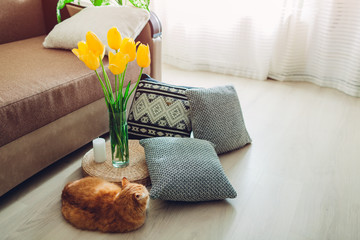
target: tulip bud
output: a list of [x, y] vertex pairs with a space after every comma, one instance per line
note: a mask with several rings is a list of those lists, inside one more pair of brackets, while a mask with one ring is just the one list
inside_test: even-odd
[[137, 62], [140, 67], [145, 68], [149, 66], [151, 62], [150, 56], [150, 52], [149, 47], [148, 45], [140, 44], [137, 51]]
[[111, 52], [109, 52], [109, 68], [111, 72], [115, 75], [117, 75], [123, 73], [129, 60], [129, 56], [126, 54], [124, 54], [121, 52], [116, 53], [115, 55]]
[[121, 35], [117, 28], [116, 27], [112, 27], [108, 32], [107, 35], [108, 44], [110, 48], [114, 50], [118, 50], [120, 49], [121, 39]]
[[72, 52], [80, 59], [80, 56], [88, 53], [88, 48], [86, 42], [82, 41], [80, 42], [78, 42], [78, 49], [74, 48], [73, 50], [72, 48]]
[[136, 56], [136, 45], [133, 39], [128, 37], [126, 38], [125, 38], [121, 41], [120, 50], [123, 53], [129, 55], [129, 62], [135, 60]]
[[105, 51], [105, 47], [95, 33], [94, 33], [90, 31], [86, 33], [86, 42], [90, 51], [96, 56], [99, 57], [100, 55], [101, 59], [104, 57]]
[[89, 52], [89, 54], [84, 56], [83, 59], [83, 61], [88, 68], [92, 70], [96, 70], [100, 65], [100, 61], [98, 57], [94, 54], [91, 52]]
[[89, 50], [87, 43], [83, 41], [82, 41], [78, 43], [78, 49], [72, 49], [72, 51], [80, 60], [84, 62], [87, 67], [92, 70], [96, 70], [100, 65], [100, 61], [98, 57], [93, 53]]

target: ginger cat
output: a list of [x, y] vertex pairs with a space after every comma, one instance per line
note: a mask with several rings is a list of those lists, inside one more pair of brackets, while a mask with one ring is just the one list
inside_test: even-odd
[[144, 185], [131, 183], [124, 177], [122, 180], [122, 187], [98, 178], [92, 177], [87, 177], [82, 179], [69, 183], [64, 187], [62, 194], [62, 213], [65, 219], [78, 228], [86, 230], [98, 230], [104, 232], [128, 232], [139, 228], [144, 224], [146, 216], [146, 211], [149, 199], [149, 194]]

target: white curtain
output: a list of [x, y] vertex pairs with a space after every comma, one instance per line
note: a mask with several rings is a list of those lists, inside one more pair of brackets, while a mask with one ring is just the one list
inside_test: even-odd
[[161, 19], [163, 26], [163, 58], [165, 62], [185, 69], [210, 71], [243, 77], [264, 80], [268, 78], [284, 81], [308, 81], [323, 86], [335, 88], [354, 96], [360, 96], [360, 0], [223, 0], [219, 1], [209, 0], [184, 0], [180, 1], [158, 0], [152, 0], [151, 7]]

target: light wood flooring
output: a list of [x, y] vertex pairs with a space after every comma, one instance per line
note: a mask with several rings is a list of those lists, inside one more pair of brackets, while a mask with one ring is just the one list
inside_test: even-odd
[[250, 80], [210, 73], [182, 71], [165, 65], [163, 71], [163, 81], [180, 85], [208, 87], [233, 83], [238, 93], [248, 131], [254, 142], [240, 150], [222, 155], [220, 159], [225, 171], [238, 194], [238, 198], [222, 201], [195, 203], [182, 203], [151, 200], [146, 223], [140, 230], [125, 234], [106, 234], [75, 229], [64, 220], [60, 211], [60, 195], [63, 187], [67, 182], [81, 177], [80, 162], [83, 155], [91, 148], [89, 144], [51, 166], [0, 198], [0, 239], [74, 239], [78, 240], [107, 239], [200, 239], [283, 240], [320, 240], [324, 239], [345, 240], [353, 240], [360, 239], [360, 99], [348, 96], [336, 90], [321, 87], [308, 83], [298, 83]]

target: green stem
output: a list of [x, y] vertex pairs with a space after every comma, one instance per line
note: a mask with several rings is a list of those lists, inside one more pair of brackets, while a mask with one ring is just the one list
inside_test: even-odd
[[127, 104], [128, 101], [130, 97], [134, 91], [137, 87], [139, 83], [141, 77], [142, 75], [143, 69], [142, 67], [136, 84], [130, 93], [127, 97], [125, 101], [124, 107], [126, 108]]
[[[110, 119], [110, 121], [112, 121], [115, 126], [114, 127], [116, 128], [115, 132], [116, 134], [116, 138], [117, 138], [119, 143], [122, 144], [122, 142], [118, 132], [120, 132], [117, 129], [116, 113], [115, 114], [114, 107], [115, 107], [115, 111], [116, 110], [116, 106], [111, 105], [113, 104], [110, 103], [108, 104], [111, 109], [111, 111], [113, 118], [112, 118], [113, 120]], [[120, 110], [120, 114], [122, 114], [121, 112]], [[110, 114], [109, 117], [110, 118], [111, 118]], [[119, 112], [118, 110], [117, 112]]]
[[117, 74], [119, 75], [115, 75], [116, 87], [115, 85], [116, 97], [116, 104], [118, 107], [121, 97], [122, 97], [122, 93], [123, 92], [119, 91], [120, 87], [120, 81], [122, 74]]
[[[110, 121], [113, 123], [111, 124], [114, 129], [113, 130], [109, 129], [110, 131], [115, 131], [115, 137], [116, 137], [118, 144], [122, 146], [123, 143], [120, 136], [119, 135], [119, 131], [117, 127], [117, 125], [118, 125], [116, 120], [117, 120], [115, 111], [114, 110], [116, 110], [116, 106], [113, 106], [114, 105], [110, 102], [106, 105], [108, 105], [108, 109], [110, 113], [109, 116], [109, 121]], [[115, 107], [115, 109], [113, 108]]]
[[122, 95], [123, 86], [125, 79], [126, 72], [127, 70], [128, 64], [126, 64], [124, 72], [122, 74], [121, 83], [119, 88], [119, 92], [121, 93], [120, 101], [120, 105], [123, 111], [124, 108], [122, 107], [123, 105], [123, 93]]
[[[120, 94], [119, 93], [118, 89], [120, 82], [120, 78], [119, 76], [121, 75], [117, 74], [119, 75], [115, 75], [115, 89], [116, 103], [118, 103]], [[115, 53], [118, 53], [118, 50], [115, 50]]]
[[[119, 149], [121, 153], [122, 156], [125, 152], [124, 147], [125, 145], [127, 140], [127, 136], [126, 131], [127, 131], [126, 126], [126, 124], [124, 128], [124, 122], [126, 122], [126, 113], [116, 108], [116, 106], [112, 106], [111, 102], [109, 105], [109, 111], [110, 129], [111, 138], [112, 150], [115, 150], [115, 145], [119, 146], [116, 148]], [[117, 110], [116, 113], [113, 111], [114, 107]], [[117, 150], [117, 158], [119, 153]], [[110, 107], [112, 108], [110, 112]]]
[[115, 98], [117, 102], [118, 91], [117, 93], [117, 75], [115, 75]]
[[102, 69], [105, 80], [105, 85], [106, 83], [108, 93], [110, 97], [111, 102], [114, 102], [114, 98], [111, 86], [110, 81], [106, 73], [101, 57], [99, 56]]
[[121, 85], [122, 73], [118, 75], [117, 74], [117, 79], [118, 83], [117, 87], [116, 91], [117, 89], [117, 96], [116, 103], [118, 107], [120, 105], [120, 103], [122, 96], [122, 91], [119, 90], [121, 90], [120, 85]]
[[102, 87], [105, 97], [106, 102], [108, 103], [110, 100], [108, 93], [106, 90], [106, 88], [97, 71], [95, 69], [95, 72]]
[[[105, 98], [107, 105], [108, 108], [111, 112], [113, 116], [113, 119], [116, 119], [115, 113], [113, 105], [110, 100], [109, 92], [105, 90], [107, 89], [106, 88], [99, 75], [95, 69], [95, 72], [102, 87], [105, 97]], [[110, 114], [109, 117], [111, 117]]]

